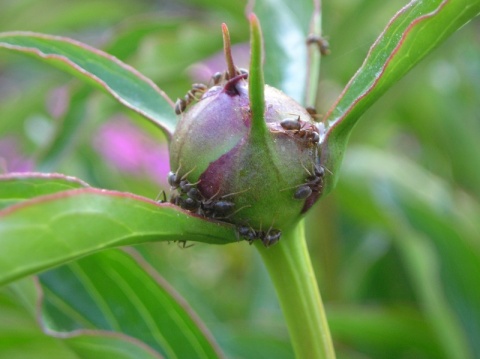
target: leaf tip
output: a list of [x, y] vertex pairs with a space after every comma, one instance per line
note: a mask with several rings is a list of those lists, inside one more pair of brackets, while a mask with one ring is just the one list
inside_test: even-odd
[[257, 26], [259, 25], [259, 21], [258, 18], [255, 13], [251, 12], [248, 16], [249, 21], [252, 26], [256, 25]]
[[235, 77], [236, 75], [236, 68], [234, 64], [233, 58], [231, 50], [231, 43], [229, 31], [227, 26], [226, 23], [222, 23], [222, 31], [224, 48], [224, 52], [227, 65], [227, 77], [230, 79]]

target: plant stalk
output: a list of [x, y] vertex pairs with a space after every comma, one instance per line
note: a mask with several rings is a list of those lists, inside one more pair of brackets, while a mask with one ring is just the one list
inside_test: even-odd
[[335, 354], [323, 305], [307, 248], [304, 230], [304, 223], [302, 220], [297, 226], [282, 234], [282, 240], [276, 245], [266, 249], [261, 242], [257, 241], [256, 246], [271, 277], [288, 327], [295, 354], [297, 358], [335, 359]]

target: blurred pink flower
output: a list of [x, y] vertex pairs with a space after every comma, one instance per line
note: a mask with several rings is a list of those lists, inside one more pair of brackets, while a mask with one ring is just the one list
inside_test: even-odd
[[98, 153], [104, 157], [107, 161], [121, 171], [137, 176], [142, 176], [146, 175], [159, 184], [166, 185], [167, 176], [170, 168], [169, 163], [169, 156], [167, 144], [163, 142], [159, 142], [134, 125], [124, 117], [115, 117], [101, 127], [93, 142], [94, 147]]
[[19, 145], [19, 141], [13, 136], [8, 137], [0, 138], [0, 173], [5, 172], [31, 172], [34, 168], [34, 161], [25, 156], [22, 152]]

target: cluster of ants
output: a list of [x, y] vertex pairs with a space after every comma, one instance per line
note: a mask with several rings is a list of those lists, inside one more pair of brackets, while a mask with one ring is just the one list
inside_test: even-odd
[[[178, 98], [175, 104], [175, 114], [180, 115], [186, 110], [187, 106], [194, 101], [198, 101], [203, 94], [210, 88], [206, 85], [201, 83], [194, 83], [191, 88], [183, 98]], [[325, 56], [330, 54], [330, 49], [328, 41], [324, 38], [315, 34], [308, 34], [306, 41], [307, 46], [316, 45], [321, 55]], [[219, 85], [222, 81], [229, 80], [228, 72], [216, 72], [211, 78], [210, 82], [211, 82], [213, 86]], [[235, 75], [243, 75], [248, 76], [248, 71], [244, 69], [237, 69]], [[313, 109], [315, 116], [317, 112]]]
[[[280, 124], [286, 134], [299, 138], [306, 141], [308, 147], [317, 147], [320, 140], [319, 128], [314, 124], [307, 122], [302, 122], [299, 115], [297, 119], [287, 118], [281, 121]], [[315, 162], [311, 171], [306, 168], [305, 169], [308, 175], [306, 182], [298, 186], [293, 196], [295, 199], [302, 200], [306, 199], [314, 193], [320, 193], [323, 187], [323, 183], [325, 174], [325, 168], [320, 164], [317, 151], [315, 153]], [[307, 108], [308, 113], [313, 117], [317, 114], [314, 108]]]
[[[183, 98], [178, 98], [175, 104], [174, 110], [177, 115], [181, 115], [192, 102], [200, 100], [202, 95], [211, 87], [220, 85], [224, 81], [230, 80], [229, 74], [226, 70], [225, 72], [217, 72], [213, 74], [209, 82], [211, 85], [210, 87], [204, 84], [200, 83], [194, 83], [191, 88]], [[243, 78], [248, 78], [248, 71], [240, 68], [236, 69], [235, 76], [243, 76]]]
[[[216, 194], [211, 198], [207, 199], [202, 195], [196, 186], [199, 183], [190, 183], [186, 178], [188, 174], [181, 176], [177, 173], [169, 172], [168, 181], [173, 190], [177, 190], [177, 194], [171, 196], [170, 202], [184, 209], [195, 213], [201, 216], [214, 219], [226, 220], [241, 209], [235, 210], [235, 202], [226, 199], [235, 194], [226, 195], [216, 198]], [[251, 244], [257, 239], [260, 239], [265, 246], [268, 247], [278, 242], [281, 236], [281, 230], [270, 228], [267, 230], [256, 230], [247, 225], [237, 225], [236, 232], [239, 237], [246, 240]], [[299, 200], [307, 198], [315, 192], [320, 192], [323, 186], [324, 169], [321, 165], [315, 164], [313, 173], [310, 173], [306, 182], [298, 187], [294, 194], [294, 198]], [[185, 249], [186, 242], [182, 242]]]
[[[179, 192], [172, 196], [170, 202], [184, 209], [195, 213], [204, 217], [228, 220], [228, 217], [236, 213], [235, 208], [235, 203], [225, 199], [234, 194], [222, 196], [217, 199], [215, 194], [211, 199], [205, 199], [196, 186], [199, 183], [190, 183], [186, 178], [188, 174], [181, 176], [177, 173], [169, 172], [168, 181], [172, 189]], [[280, 239], [281, 231], [271, 228], [267, 231], [255, 230], [249, 226], [243, 225], [237, 226], [237, 235], [252, 244], [255, 239], [260, 239], [266, 247], [273, 245]], [[186, 242], [182, 241], [183, 247], [186, 248]]]
[[[238, 212], [240, 209], [235, 210], [235, 203], [228, 198], [238, 193], [228, 194], [217, 198], [217, 194], [210, 198], [205, 198], [197, 187], [198, 182], [192, 183], [187, 180], [188, 172], [182, 176], [177, 172], [170, 172], [168, 176], [168, 182], [172, 190], [177, 190], [176, 194], [172, 195], [170, 202], [184, 209], [192, 212], [204, 217], [228, 221], [228, 218]], [[325, 171], [324, 167], [320, 164], [317, 156], [311, 172], [306, 167], [305, 169], [308, 175], [304, 183], [296, 187], [293, 198], [299, 200], [305, 200], [313, 194], [321, 193], [323, 186]], [[316, 146], [319, 141], [319, 131], [317, 127], [310, 123], [300, 121], [299, 119], [284, 119], [279, 123], [288, 135], [296, 136]], [[266, 247], [270, 246], [278, 242], [281, 236], [281, 231], [276, 229], [270, 228], [266, 231], [262, 230], [256, 230], [247, 225], [238, 225], [236, 229], [239, 237], [246, 240], [251, 244], [259, 238]], [[182, 242], [185, 249], [186, 243]]]
[[204, 217], [222, 219], [227, 219], [230, 214], [231, 216], [235, 206], [233, 202], [226, 200], [230, 195], [222, 196], [217, 199], [215, 194], [212, 198], [206, 199], [195, 186], [199, 183], [190, 183], [186, 178], [188, 174], [181, 176], [178, 173], [170, 172], [168, 177], [168, 181], [172, 189], [178, 191], [178, 194], [172, 196], [170, 202], [184, 209], [195, 213]]
[[[239, 209], [235, 210], [235, 203], [228, 198], [235, 194], [226, 195], [218, 197], [215, 195], [211, 198], [205, 198], [197, 187], [198, 183], [192, 183], [187, 180], [188, 172], [182, 176], [177, 172], [169, 172], [168, 182], [172, 189], [178, 192], [171, 196], [170, 202], [203, 217], [228, 221], [229, 217], [235, 214]], [[286, 135], [296, 137], [306, 142], [307, 147], [316, 147], [320, 140], [320, 132], [318, 127], [314, 124], [300, 120], [299, 116], [295, 118], [287, 118], [279, 122]], [[308, 175], [305, 182], [296, 187], [293, 198], [299, 200], [305, 200], [313, 194], [321, 194], [325, 172], [324, 168], [319, 162], [317, 157], [312, 170], [305, 169]], [[267, 230], [256, 230], [247, 225], [237, 225], [236, 232], [239, 237], [246, 240], [251, 244], [259, 238], [266, 247], [276, 244], [282, 235], [280, 230], [271, 228]], [[189, 104], [207, 89], [206, 85], [200, 84], [194, 84], [189, 92], [185, 96], [185, 100], [179, 99], [175, 108], [177, 113], [182, 113]], [[217, 83], [223, 79], [224, 73], [216, 76], [213, 82]], [[316, 117], [316, 111], [312, 108], [306, 108], [312, 117]], [[186, 242], [182, 241], [183, 247], [186, 248]]]

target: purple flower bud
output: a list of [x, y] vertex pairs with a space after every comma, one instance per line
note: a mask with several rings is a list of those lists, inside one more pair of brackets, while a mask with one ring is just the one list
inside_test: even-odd
[[[220, 77], [215, 74], [214, 86], [206, 90], [194, 91], [196, 96], [185, 97], [190, 101], [178, 100], [176, 109], [181, 117], [170, 146], [170, 160], [172, 171], [168, 179], [176, 193], [171, 201], [199, 215], [236, 224], [240, 236], [250, 241], [261, 239], [266, 246], [276, 243], [280, 239], [281, 231], [296, 223], [301, 217], [316, 201], [322, 192], [324, 171], [319, 161], [319, 145], [322, 128], [314, 122], [310, 113], [302, 106], [279, 90], [269, 86], [264, 87], [264, 120], [267, 131], [265, 137], [254, 136], [256, 130], [252, 123], [251, 103], [249, 95], [248, 73], [234, 68], [233, 64], [229, 62], [229, 70]], [[192, 187], [197, 191], [191, 192]]]

